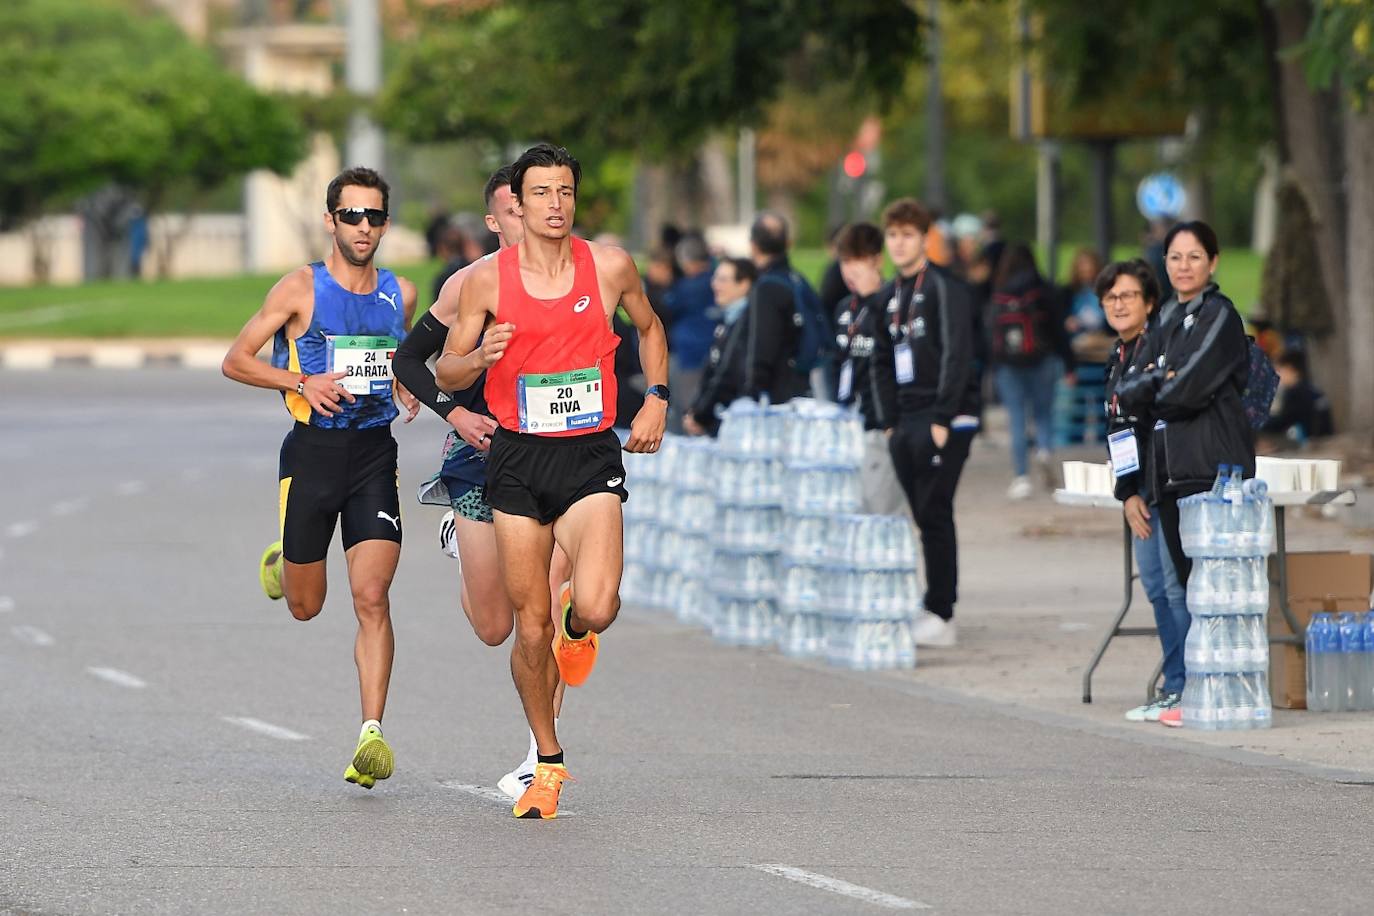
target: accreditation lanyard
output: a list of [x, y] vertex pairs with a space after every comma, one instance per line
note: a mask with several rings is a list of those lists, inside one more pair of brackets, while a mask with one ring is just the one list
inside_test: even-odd
[[924, 300], [923, 288], [926, 269], [924, 265], [918, 272], [916, 276], [911, 297], [904, 309], [900, 303], [900, 280], [897, 289], [897, 308], [893, 310], [892, 323], [890, 333], [894, 340], [894, 364], [896, 380], [900, 384], [909, 384], [915, 381], [915, 354], [910, 339], [917, 328], [923, 325], [923, 318], [916, 314], [917, 308]]
[[903, 331], [902, 340], [910, 339], [914, 322], [918, 316], [914, 315], [917, 306], [923, 303], [924, 299], [923, 288], [926, 269], [924, 265], [916, 275], [912, 295], [905, 308], [900, 305], [900, 291], [901, 285], [899, 279], [896, 294], [898, 306], [893, 310], [891, 332], [893, 339], [897, 338], [899, 328]]
[[869, 305], [864, 304], [853, 316], [846, 326], [845, 358], [841, 365], [837, 385], [837, 399], [842, 403], [849, 403], [853, 391], [853, 365], [854, 357], [852, 353], [853, 341], [869, 310]]

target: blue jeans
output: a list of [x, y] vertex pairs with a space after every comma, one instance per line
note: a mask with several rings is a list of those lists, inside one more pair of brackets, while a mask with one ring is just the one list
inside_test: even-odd
[[1028, 473], [1027, 434], [1027, 406], [1030, 406], [1034, 419], [1037, 448], [1045, 452], [1051, 451], [1053, 444], [1053, 409], [1055, 385], [1060, 372], [1061, 361], [1055, 357], [1047, 357], [1035, 366], [1022, 366], [996, 365], [995, 377], [999, 397], [1008, 411], [1014, 472], [1016, 476], [1024, 476]]
[[1163, 655], [1164, 693], [1181, 693], [1185, 684], [1184, 648], [1191, 621], [1186, 604], [1186, 589], [1177, 576], [1164, 535], [1161, 530], [1159, 513], [1152, 510], [1150, 538], [1143, 540], [1133, 537], [1134, 553], [1140, 580], [1148, 599], [1152, 604]]

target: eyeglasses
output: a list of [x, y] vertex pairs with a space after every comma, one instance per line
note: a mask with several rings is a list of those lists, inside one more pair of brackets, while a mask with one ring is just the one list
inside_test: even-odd
[[1118, 294], [1114, 293], [1108, 293], [1102, 297], [1103, 304], [1109, 306], [1119, 303], [1124, 305], [1129, 304], [1144, 297], [1140, 290], [1127, 290]]
[[365, 217], [371, 227], [380, 227], [388, 220], [388, 213], [381, 209], [357, 207], [335, 209], [333, 214], [336, 219], [348, 225], [359, 225]]

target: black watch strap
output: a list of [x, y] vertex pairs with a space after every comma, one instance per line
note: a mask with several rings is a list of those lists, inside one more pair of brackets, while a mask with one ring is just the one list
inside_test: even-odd
[[668, 386], [662, 384], [649, 386], [646, 390], [646, 395], [651, 395], [659, 398], [666, 402], [670, 401], [670, 395]]

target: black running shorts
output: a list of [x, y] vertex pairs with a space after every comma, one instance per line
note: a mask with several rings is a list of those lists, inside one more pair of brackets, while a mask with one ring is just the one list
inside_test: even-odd
[[342, 517], [342, 542], [345, 550], [364, 540], [402, 541], [398, 490], [397, 445], [387, 425], [360, 429], [324, 429], [297, 423], [283, 441], [279, 463], [283, 556], [289, 562], [301, 564], [325, 560], [338, 518]]
[[565, 513], [578, 500], [595, 493], [614, 493], [623, 502], [628, 498], [620, 441], [613, 429], [576, 436], [556, 437], [522, 434], [498, 428], [492, 440], [487, 462], [486, 502], [496, 511], [533, 518], [544, 524], [550, 524]]

